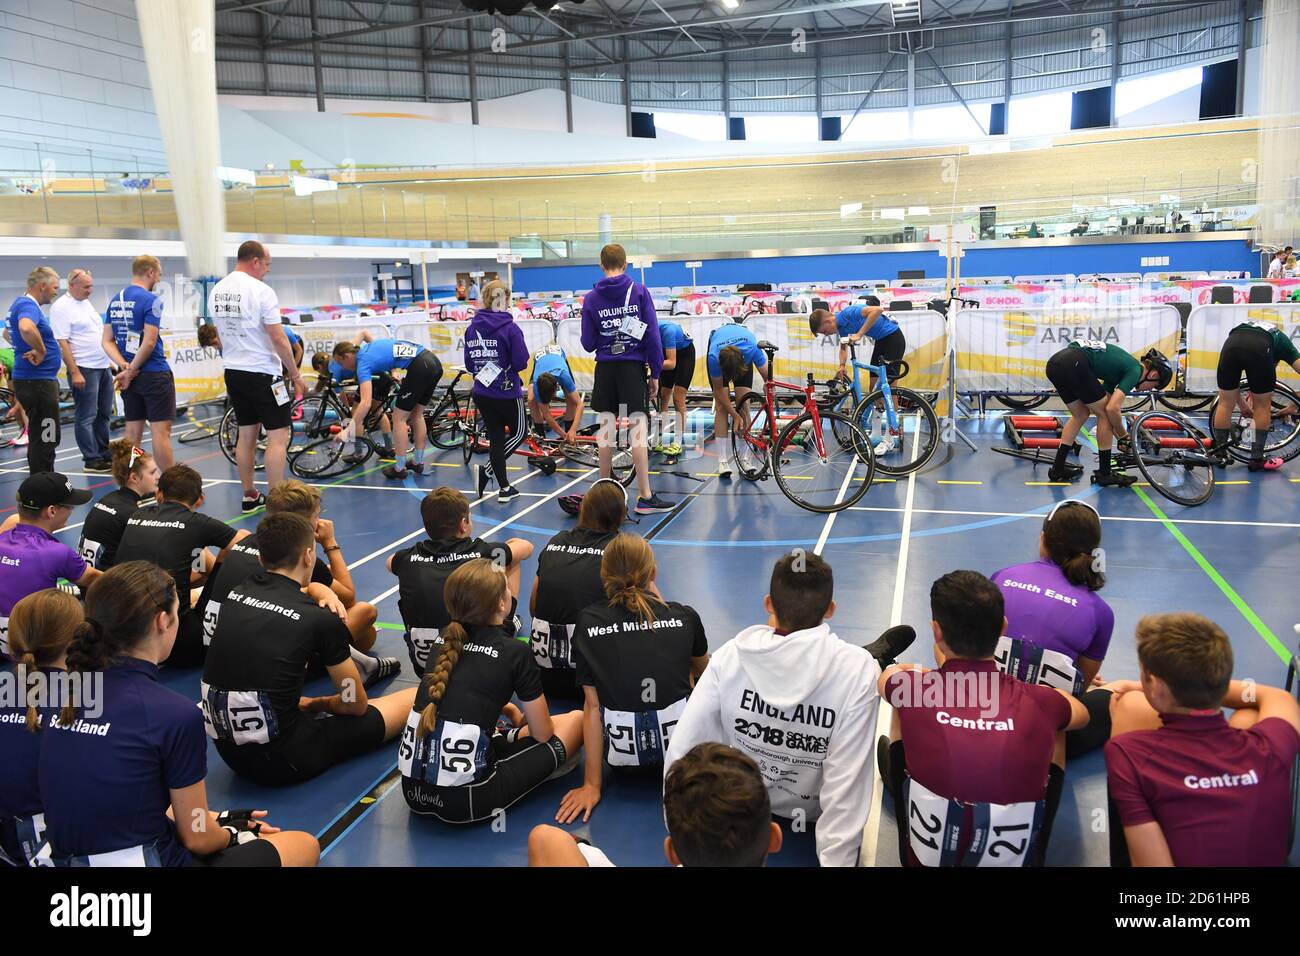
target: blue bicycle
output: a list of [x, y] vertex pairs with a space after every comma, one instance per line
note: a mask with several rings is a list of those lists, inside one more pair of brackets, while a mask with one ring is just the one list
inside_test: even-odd
[[[890, 381], [906, 377], [910, 367], [903, 361], [877, 366], [857, 361], [855, 343], [845, 341], [849, 350], [852, 373], [847, 384], [837, 377], [830, 382], [830, 397], [826, 404], [827, 409], [841, 412], [867, 435], [872, 442], [877, 472], [893, 477], [907, 475], [925, 466], [937, 450], [940, 438], [938, 422], [932, 406], [922, 395], [910, 389], [891, 385]], [[864, 396], [859, 379], [859, 371], [865, 371], [876, 377], [879, 387]], [[848, 437], [835, 434], [843, 443]], [[832, 419], [832, 430], [837, 419]]]

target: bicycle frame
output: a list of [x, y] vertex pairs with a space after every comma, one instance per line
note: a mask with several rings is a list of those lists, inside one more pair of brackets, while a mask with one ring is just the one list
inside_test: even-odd
[[888, 373], [889, 365], [874, 365], [856, 360], [856, 347], [854, 343], [846, 343], [850, 353], [850, 363], [854, 371], [850, 379], [850, 392], [852, 396], [854, 409], [860, 404], [864, 397], [859, 380], [859, 370], [865, 370], [877, 378], [885, 406], [888, 426], [892, 429], [899, 429], [899, 421], [892, 395]]
[[[808, 384], [802, 386], [767, 378], [764, 384], [764, 409], [768, 417], [768, 428], [771, 435], [761, 438], [762, 449], [765, 454], [772, 455], [778, 454], [780, 450], [777, 446], [779, 433], [776, 400], [778, 389], [802, 394], [804, 398], [803, 411], [811, 415], [816, 452], [822, 458], [826, 458], [826, 451], [821, 420], [820, 408], [815, 400], [815, 387], [810, 371]], [[753, 443], [753, 436], [746, 430], [745, 438]], [[773, 361], [773, 355], [768, 355], [768, 364], [770, 369]]]

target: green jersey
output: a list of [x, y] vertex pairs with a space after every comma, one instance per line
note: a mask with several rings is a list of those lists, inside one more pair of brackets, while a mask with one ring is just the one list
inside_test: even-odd
[[1070, 342], [1068, 346], [1083, 351], [1091, 367], [1103, 385], [1108, 396], [1118, 389], [1129, 395], [1142, 379], [1144, 370], [1142, 364], [1124, 349], [1118, 346], [1093, 340], [1076, 340]]

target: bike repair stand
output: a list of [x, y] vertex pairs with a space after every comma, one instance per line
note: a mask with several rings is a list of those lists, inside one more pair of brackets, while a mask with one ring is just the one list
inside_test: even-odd
[[[950, 442], [946, 435], [955, 434], [973, 453], [978, 451], [977, 444], [957, 426], [957, 414], [959, 409], [968, 409], [958, 398], [956, 388], [957, 360], [955, 342], [954, 318], [951, 308], [944, 317], [948, 347], [942, 364], [947, 377], [947, 384], [942, 394], [949, 408], [940, 423], [940, 439]], [[961, 243], [975, 241], [974, 227], [950, 224], [945, 226], [933, 226], [930, 230], [930, 240], [940, 242], [940, 254], [945, 258], [946, 267], [945, 278], [946, 288], [956, 289], [960, 280], [960, 260], [963, 255]]]

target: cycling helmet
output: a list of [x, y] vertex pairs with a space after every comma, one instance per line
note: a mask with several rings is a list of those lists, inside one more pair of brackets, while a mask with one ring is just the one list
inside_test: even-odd
[[1142, 362], [1158, 372], [1159, 376], [1157, 388], [1162, 390], [1172, 381], [1174, 374], [1172, 365], [1167, 357], [1157, 349], [1153, 348], [1142, 356]]
[[579, 495], [569, 495], [558, 498], [557, 500], [562, 510], [570, 516], [577, 517], [579, 513], [583, 496]]

